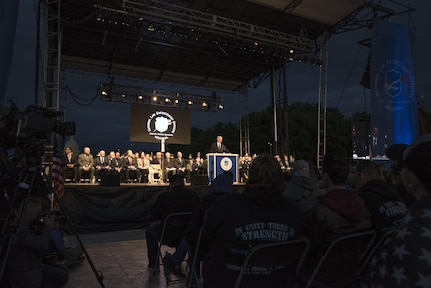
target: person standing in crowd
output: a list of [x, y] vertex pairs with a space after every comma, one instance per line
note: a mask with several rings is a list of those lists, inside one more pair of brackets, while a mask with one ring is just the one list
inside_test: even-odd
[[81, 181], [82, 177], [82, 173], [84, 172], [88, 172], [89, 173], [90, 181], [94, 183], [94, 174], [95, 170], [94, 163], [94, 159], [92, 154], [90, 154], [90, 149], [87, 145], [83, 150], [83, 153], [79, 155], [78, 160], [79, 167], [79, 171], [78, 176]]
[[[356, 191], [351, 189], [346, 189], [346, 182], [350, 172], [350, 164], [346, 159], [333, 155], [324, 155], [322, 170], [323, 172], [322, 179], [324, 187], [327, 188], [327, 192], [317, 198], [318, 201], [307, 214], [306, 227], [306, 236], [311, 240], [309, 253], [305, 262], [303, 272], [299, 277], [306, 279], [307, 273], [311, 273], [333, 240], [341, 236], [371, 228], [369, 220], [369, 213], [362, 199], [358, 196]], [[328, 255], [324, 267], [321, 268], [315, 278], [315, 286], [321, 284], [330, 287], [351, 287], [355, 280], [356, 269], [358, 265], [359, 258], [351, 255], [340, 255]]]
[[285, 189], [283, 195], [291, 198], [297, 201], [302, 208], [303, 208], [305, 212], [309, 211], [312, 207], [317, 201], [316, 199], [320, 194], [320, 189], [317, 183], [313, 182], [310, 176], [310, 169], [309, 165], [307, 161], [301, 159], [296, 161], [293, 166], [293, 176], [291, 180], [285, 182]]
[[65, 150], [65, 152], [62, 157], [63, 172], [66, 179], [68, 175], [72, 174], [72, 182], [77, 182], [79, 181], [78, 174], [78, 167], [77, 158], [70, 147], [66, 145]]
[[431, 159], [431, 134], [426, 134], [419, 137], [409, 146], [404, 145], [403, 149], [395, 149], [391, 152], [389, 148], [387, 156], [391, 159], [401, 163], [403, 167], [401, 171], [402, 182], [408, 192], [415, 196], [417, 200], [410, 208], [406, 216], [402, 221], [397, 229], [394, 233], [375, 253], [368, 270], [364, 273], [365, 278], [362, 282], [362, 287], [429, 287], [431, 276], [431, 181], [430, 173]]
[[404, 217], [407, 212], [407, 208], [403, 202], [396, 189], [388, 182], [384, 180], [378, 165], [374, 161], [365, 160], [357, 165], [355, 174], [356, 182], [356, 187], [358, 190], [359, 195], [363, 200], [371, 215], [371, 223], [378, 237], [382, 236], [387, 232], [395, 229]]
[[212, 143], [210, 150], [211, 153], [229, 153], [229, 151], [225, 145], [224, 146], [223, 140], [223, 136], [219, 135], [216, 138], [216, 142], [214, 143]]
[[[304, 212], [294, 200], [283, 197], [284, 181], [279, 164], [270, 154], [263, 154], [255, 159], [250, 166], [249, 177], [243, 192], [230, 194], [213, 203], [207, 211], [206, 218], [203, 225], [203, 245], [211, 248], [203, 264], [203, 278], [205, 287], [233, 287], [244, 256], [251, 247], [260, 243], [286, 241], [303, 237], [305, 217]], [[267, 266], [265, 275], [259, 272], [265, 266], [254, 270], [251, 266], [250, 272], [242, 281], [244, 287], [293, 287], [296, 277], [293, 269], [289, 267], [282, 267], [272, 270]]]
[[[160, 219], [160, 222], [151, 224], [146, 230], [146, 235], [148, 258], [148, 270], [153, 273], [157, 272], [158, 267], [155, 267], [157, 262], [158, 246], [163, 221], [170, 213], [185, 212], [192, 212], [199, 203], [199, 196], [194, 192], [186, 188], [185, 189], [183, 178], [179, 175], [172, 175], [169, 180], [170, 185], [168, 190], [158, 195], [153, 206], [151, 208], [151, 215], [154, 220]], [[165, 244], [176, 247], [176, 250], [174, 254], [167, 257], [164, 262], [174, 263], [174, 267], [171, 267], [173, 272], [180, 272], [178, 269], [188, 250], [187, 242], [182, 241], [188, 223], [186, 223], [183, 230], [171, 229], [170, 233], [167, 233], [164, 245]]]
[[49, 287], [53, 288], [62, 287], [69, 281], [69, 274], [66, 268], [60, 265], [50, 264], [52, 265], [44, 265], [42, 261], [42, 252], [47, 250], [51, 241], [51, 233], [52, 229], [55, 225], [55, 216], [49, 215], [44, 218], [42, 230], [39, 233], [35, 221], [40, 217], [42, 205], [41, 199], [30, 197], [23, 201], [20, 206], [20, 210], [22, 210], [22, 215], [20, 223], [14, 223], [17, 227], [15, 242], [11, 243], [11, 248], [7, 260], [6, 279], [7, 287], [16, 288], [38, 288]]

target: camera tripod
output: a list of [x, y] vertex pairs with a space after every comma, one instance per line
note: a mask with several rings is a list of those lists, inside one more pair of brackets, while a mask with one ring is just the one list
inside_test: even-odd
[[[64, 221], [70, 231], [76, 238], [100, 286], [104, 288], [103, 277], [102, 273], [96, 269], [83, 243], [70, 222], [66, 212], [62, 209], [60, 201], [50, 185], [51, 181], [43, 170], [41, 165], [34, 166], [13, 167], [0, 177], [0, 183], [3, 188], [3, 182], [14, 180], [15, 177], [16, 184], [13, 192], [6, 197], [10, 207], [4, 221], [3, 227], [1, 233], [0, 251], [2, 258], [0, 265], [0, 284], [3, 278], [7, 262], [12, 246], [15, 242], [22, 222], [22, 217], [24, 212], [24, 208], [18, 210], [17, 207], [26, 207], [26, 201], [36, 193], [40, 193], [40, 191], [35, 191], [43, 184], [44, 193], [38, 196], [50, 194], [51, 208], [54, 200], [57, 204], [59, 209], [62, 213]], [[17, 219], [12, 230], [11, 219]]]

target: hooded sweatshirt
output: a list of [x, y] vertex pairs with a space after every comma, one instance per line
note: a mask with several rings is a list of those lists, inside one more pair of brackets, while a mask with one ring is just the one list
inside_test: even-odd
[[[306, 234], [311, 241], [311, 245], [306, 262], [306, 266], [311, 270], [315, 267], [319, 260], [325, 252], [332, 241], [339, 237], [352, 233], [370, 229], [371, 225], [369, 221], [369, 213], [363, 201], [355, 190], [337, 189], [333, 189], [318, 197], [318, 203], [307, 213], [306, 228]], [[328, 255], [325, 265], [320, 271], [316, 277], [316, 281], [323, 283], [332, 287], [350, 287], [355, 279], [356, 266], [359, 258], [354, 255]]]

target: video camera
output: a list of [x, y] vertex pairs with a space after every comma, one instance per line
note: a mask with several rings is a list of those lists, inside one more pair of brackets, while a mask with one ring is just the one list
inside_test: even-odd
[[2, 106], [0, 112], [0, 129], [2, 136], [4, 142], [0, 144], [5, 149], [9, 149], [15, 147], [17, 142], [30, 139], [37, 140], [36, 142], [46, 142], [49, 138], [50, 133], [54, 132], [61, 135], [75, 135], [75, 122], [62, 122], [57, 119], [59, 116], [63, 115], [63, 112], [52, 111], [46, 108], [35, 106], [30, 106], [20, 113], [14, 103], [10, 101], [11, 105], [10, 109]]

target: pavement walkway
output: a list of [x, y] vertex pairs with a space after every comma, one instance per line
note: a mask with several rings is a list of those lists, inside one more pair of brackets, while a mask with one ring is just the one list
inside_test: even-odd
[[[100, 272], [103, 277], [102, 281], [104, 286], [100, 285], [87, 260], [71, 269], [69, 281], [65, 288], [95, 288], [99, 287], [114, 288], [126, 288], [134, 287], [145, 288], [168, 287], [167, 283], [161, 266], [161, 273], [157, 275], [151, 275], [147, 270], [148, 261], [144, 229], [88, 234], [78, 234], [94, 265], [96, 270]], [[67, 246], [74, 246], [79, 244], [75, 235], [68, 235], [65, 240]], [[170, 288], [185, 287], [185, 282], [169, 283]], [[171, 248], [162, 249], [172, 252]]]

